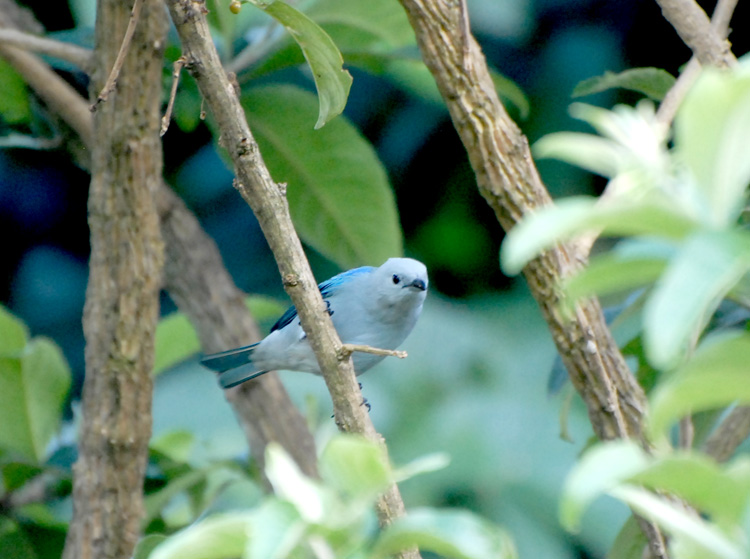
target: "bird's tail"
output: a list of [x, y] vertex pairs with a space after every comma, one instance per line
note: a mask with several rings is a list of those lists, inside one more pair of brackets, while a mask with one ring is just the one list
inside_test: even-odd
[[258, 343], [206, 356], [200, 361], [203, 366], [219, 373], [219, 383], [224, 388], [230, 388], [248, 380], [249, 380], [268, 372], [264, 370], [260, 370], [252, 363], [252, 355]]

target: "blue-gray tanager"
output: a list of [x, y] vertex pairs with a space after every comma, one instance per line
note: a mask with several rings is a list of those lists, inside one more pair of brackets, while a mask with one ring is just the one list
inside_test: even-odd
[[[414, 327], [421, 312], [428, 285], [427, 269], [421, 262], [407, 258], [391, 258], [378, 268], [366, 266], [353, 269], [337, 275], [318, 285], [334, 325], [342, 342], [393, 350], [402, 343]], [[203, 365], [219, 373], [219, 381], [222, 387], [229, 388], [258, 376], [270, 370], [281, 369], [321, 374], [318, 363], [298, 320], [296, 309], [291, 306], [272, 328], [270, 334], [259, 343], [207, 356], [200, 361]], [[382, 360], [385, 356], [356, 352], [353, 356], [353, 365], [357, 375], [365, 372]]]

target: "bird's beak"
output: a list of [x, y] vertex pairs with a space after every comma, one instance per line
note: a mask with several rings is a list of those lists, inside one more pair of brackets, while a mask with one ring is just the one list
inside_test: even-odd
[[406, 284], [402, 287], [413, 287], [421, 291], [425, 291], [427, 288], [425, 281], [421, 279], [417, 279], [413, 280], [410, 284]]

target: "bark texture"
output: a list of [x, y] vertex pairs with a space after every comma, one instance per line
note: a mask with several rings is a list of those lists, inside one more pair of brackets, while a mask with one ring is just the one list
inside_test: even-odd
[[[526, 214], [551, 201], [533, 162], [527, 140], [507, 114], [499, 100], [489, 74], [483, 54], [468, 29], [468, 16], [463, 2], [451, 0], [401, 0], [416, 34], [423, 58], [434, 77], [450, 112], [454, 124], [468, 153], [480, 191], [494, 211], [502, 227], [508, 231]], [[567, 319], [556, 309], [559, 298], [557, 287], [561, 279], [570, 275], [582, 266], [586, 258], [574, 245], [565, 245], [544, 254], [530, 263], [523, 271], [534, 295], [542, 309], [558, 349], [570, 373], [574, 385], [586, 402], [594, 430], [601, 439], [641, 436], [641, 423], [645, 402], [644, 393], [630, 372], [604, 321], [598, 301], [592, 300], [579, 304], [573, 319]]]
[[[131, 556], [141, 530], [143, 484], [151, 426], [153, 342], [159, 308], [158, 301], [163, 260], [163, 249], [154, 195], [161, 181], [162, 163], [159, 129], [162, 57], [167, 26], [163, 4], [157, 0], [146, 0], [136, 34], [123, 66], [115, 93], [95, 114], [91, 150], [92, 176], [88, 206], [91, 235], [90, 272], [84, 314], [86, 373], [83, 392], [83, 419], [79, 445], [79, 458], [74, 468], [74, 513], [64, 552], [65, 559], [125, 559]], [[130, 2], [101, 0], [97, 7], [96, 70], [91, 83], [95, 96], [115, 60], [130, 14]]]

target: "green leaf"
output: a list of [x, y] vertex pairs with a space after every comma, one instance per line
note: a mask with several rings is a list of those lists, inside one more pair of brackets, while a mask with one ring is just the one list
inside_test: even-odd
[[624, 485], [610, 490], [609, 494], [625, 502], [636, 512], [663, 527], [673, 538], [671, 547], [678, 546], [684, 552], [676, 555], [683, 557], [694, 557], [730, 559], [744, 559], [746, 555], [742, 547], [730, 539], [715, 526], [703, 520], [685, 509], [682, 505], [657, 496], [650, 492], [638, 487]]
[[658, 101], [663, 99], [669, 89], [673, 86], [675, 79], [671, 74], [660, 68], [648, 67], [630, 69], [617, 73], [607, 71], [603, 75], [590, 78], [579, 83], [574, 89], [572, 94], [574, 98], [593, 94], [613, 88], [622, 88], [638, 92]]
[[560, 507], [560, 518], [562, 526], [570, 531], [577, 531], [583, 514], [587, 507], [598, 497], [645, 468], [649, 463], [647, 455], [635, 442], [623, 440], [597, 445], [584, 454], [566, 480]]
[[675, 366], [699, 335], [721, 300], [750, 268], [750, 239], [744, 232], [728, 231], [700, 231], [690, 236], [679, 249], [656, 286], [644, 309], [644, 343], [648, 359], [655, 367], [665, 369]]
[[136, 546], [133, 555], [133, 559], [148, 559], [153, 550], [167, 539], [167, 536], [160, 534], [150, 534], [140, 539]]
[[747, 155], [747, 147], [750, 143], [750, 63], [746, 62], [731, 70], [705, 69], [682, 103], [674, 124], [674, 137], [675, 149], [682, 162], [690, 169], [710, 206], [711, 224], [721, 227], [734, 223], [745, 203], [747, 186], [750, 181], [750, 159]]
[[680, 239], [689, 233], [697, 224], [689, 218], [675, 210], [664, 205], [618, 201], [617, 205], [603, 203], [599, 204], [595, 198], [583, 196], [565, 198], [553, 205], [546, 206], [528, 215], [509, 232], [501, 248], [501, 260], [504, 271], [510, 274], [518, 273], [533, 258], [558, 243], [566, 241], [582, 233], [601, 230], [603, 235], [651, 235], [669, 238]]
[[[328, 34], [342, 53], [347, 64], [363, 67], [372, 72], [374, 66], [378, 67], [377, 73], [382, 73], [385, 63], [408, 47], [416, 46], [415, 36], [402, 7], [394, 0], [373, 0], [366, 2], [353, 2], [349, 0], [321, 0], [314, 2], [305, 13]], [[250, 77], [255, 78], [289, 66], [301, 64], [304, 59], [299, 49], [289, 41], [283, 41], [280, 47], [263, 60], [250, 71]], [[423, 63], [415, 57], [415, 61], [426, 71]]]
[[2, 475], [2, 484], [0, 487], [6, 491], [14, 491], [23, 486], [26, 482], [40, 474], [43, 470], [39, 467], [19, 462], [11, 462], [2, 465], [0, 468]]
[[196, 443], [196, 437], [192, 432], [184, 430], [170, 431], [152, 439], [148, 447], [162, 454], [177, 463], [187, 463]]
[[747, 459], [734, 463], [729, 470], [720, 467], [706, 456], [698, 453], [680, 453], [663, 457], [654, 461], [650, 466], [631, 478], [633, 482], [678, 496], [708, 515], [714, 522], [728, 526], [738, 523], [741, 519], [747, 505], [750, 494], [750, 463]]
[[608, 139], [590, 134], [571, 132], [559, 132], [546, 135], [533, 144], [532, 149], [535, 158], [553, 158], [577, 166], [604, 177], [610, 178], [615, 176], [624, 163], [622, 151], [615, 143]]
[[242, 95], [242, 102], [264, 158], [275, 180], [287, 183], [287, 196], [295, 226], [304, 241], [345, 269], [364, 264], [379, 265], [388, 258], [402, 254], [402, 239], [394, 197], [385, 171], [372, 147], [345, 118], [337, 119], [321, 130], [314, 131], [303, 125], [306, 116], [314, 110], [314, 96], [290, 86], [270, 86], [251, 90]]
[[304, 14], [280, 0], [276, 0], [269, 3], [257, 2], [258, 6], [284, 26], [299, 45], [309, 65], [318, 91], [319, 111], [315, 129], [320, 128], [333, 118], [341, 113], [345, 107], [352, 81], [351, 75], [342, 68], [343, 59], [333, 40], [314, 22]]
[[253, 513], [243, 512], [234, 512], [211, 517], [175, 534], [156, 547], [153, 552], [149, 555], [149, 559], [234, 559], [243, 556], [247, 541], [249, 528]]
[[512, 80], [490, 67], [490, 76], [493, 82], [496, 91], [501, 98], [510, 103], [518, 109], [520, 118], [525, 120], [528, 116], [530, 111], [530, 104], [523, 90]]
[[323, 487], [303, 474], [297, 465], [282, 447], [276, 443], [269, 443], [266, 448], [266, 475], [273, 487], [276, 495], [294, 505], [300, 515], [307, 523], [321, 523], [327, 511], [326, 506], [330, 501]]
[[0, 357], [0, 423], [3, 427], [0, 431], [0, 447], [17, 452], [37, 463], [42, 462], [46, 455], [46, 447], [57, 430], [61, 419], [62, 407], [68, 392], [71, 380], [67, 364], [59, 349], [49, 340], [37, 338], [31, 341], [26, 347], [21, 357]]
[[326, 30], [339, 48], [344, 52], [351, 51], [381, 53], [388, 52], [416, 44], [414, 33], [403, 9], [396, 0], [369, 0], [365, 2], [353, 2], [349, 0], [320, 0], [311, 6], [307, 13], [316, 23]]
[[16, 521], [11, 519], [3, 515], [0, 519], [0, 556], [15, 559], [39, 559], [37, 554], [28, 537], [20, 527]]
[[194, 328], [187, 317], [181, 313], [174, 313], [158, 321], [155, 337], [155, 352], [153, 372], [155, 376], [200, 351], [200, 343]]
[[29, 335], [28, 330], [23, 322], [7, 311], [4, 307], [0, 305], [0, 355], [17, 356], [26, 345]]
[[291, 503], [269, 499], [254, 512], [248, 531], [249, 537], [247, 543], [244, 558], [284, 559], [296, 556], [289, 554], [299, 543], [300, 539], [305, 535], [298, 511]]
[[747, 365], [750, 361], [750, 334], [726, 334], [709, 338], [702, 344], [686, 364], [657, 386], [650, 399], [650, 412], [647, 426], [651, 441], [665, 436], [672, 422], [691, 413], [725, 406], [735, 402], [750, 403], [750, 383], [748, 379]]
[[663, 259], [651, 258], [627, 258], [613, 252], [595, 256], [591, 260], [587, 267], [574, 276], [568, 278], [563, 282], [562, 286], [567, 298], [566, 304], [571, 304], [582, 298], [594, 295], [599, 296], [629, 291], [655, 281], [665, 269], [667, 264]]
[[331, 439], [324, 450], [320, 460], [320, 472], [325, 483], [341, 492], [348, 497], [354, 499], [371, 500], [384, 491], [392, 482], [392, 473], [380, 447], [375, 443], [355, 435], [341, 435]]
[[9, 63], [0, 58], [0, 89], [3, 93], [0, 96], [0, 114], [5, 122], [13, 124], [29, 121], [31, 117], [30, 98], [25, 82], [18, 72], [11, 67]]
[[[194, 328], [187, 317], [181, 313], [175, 312], [161, 319], [157, 326], [155, 338], [155, 357], [153, 374], [157, 375], [167, 369], [189, 358], [201, 350], [200, 343]], [[245, 304], [255, 320], [259, 322], [275, 319], [285, 309], [278, 301], [264, 296], [250, 296], [245, 299]]]
[[373, 550], [374, 557], [386, 557], [408, 548], [416, 546], [425, 551], [430, 551], [442, 556], [460, 559], [514, 558], [517, 556], [513, 542], [503, 530], [478, 516], [468, 512], [456, 510], [412, 509], [408, 515], [397, 519], [380, 534]]
[[148, 525], [153, 520], [159, 516], [170, 501], [179, 494], [184, 492], [204, 481], [209, 471], [208, 469], [200, 469], [198, 470], [190, 470], [184, 475], [175, 478], [169, 481], [164, 487], [157, 491], [146, 496], [144, 500], [145, 515], [144, 520], [144, 525]]
[[446, 468], [450, 462], [450, 457], [445, 453], [434, 453], [416, 459], [405, 465], [397, 468], [393, 473], [394, 478], [399, 482], [410, 479], [421, 474], [434, 472]]
[[640, 527], [636, 518], [631, 515], [627, 520], [618, 533], [607, 555], [607, 559], [643, 559], [644, 550], [648, 544], [648, 540]]

